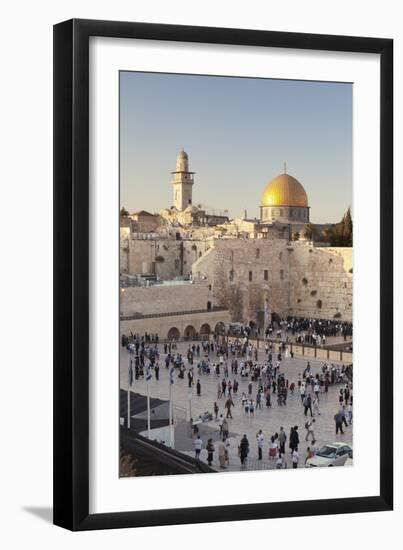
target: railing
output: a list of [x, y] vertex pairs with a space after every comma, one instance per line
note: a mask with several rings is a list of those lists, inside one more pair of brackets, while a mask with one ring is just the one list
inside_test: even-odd
[[[309, 358], [327, 361], [334, 361], [348, 363], [353, 363], [353, 353], [349, 351], [332, 349], [329, 347], [324, 348], [307, 344], [298, 344], [289, 342], [285, 344], [287, 350], [295, 355]], [[248, 338], [248, 341], [255, 347], [259, 349], [264, 348], [266, 340], [255, 338]], [[226, 340], [230, 343], [243, 340], [244, 337], [228, 336]], [[281, 339], [271, 338], [270, 341], [277, 344], [285, 343]]]
[[127, 316], [121, 315], [120, 318], [121, 321], [126, 321], [130, 320], [143, 319], [156, 318], [176, 316], [192, 314], [209, 313], [213, 313], [223, 311], [227, 311], [227, 309], [223, 307], [214, 307], [208, 310], [204, 309], [172, 312], [158, 313], [145, 314], [137, 313]]
[[[268, 461], [255, 459], [251, 459], [247, 458], [244, 464], [241, 469], [245, 471], [268, 470], [276, 469], [276, 460]], [[287, 463], [282, 467], [287, 469]]]

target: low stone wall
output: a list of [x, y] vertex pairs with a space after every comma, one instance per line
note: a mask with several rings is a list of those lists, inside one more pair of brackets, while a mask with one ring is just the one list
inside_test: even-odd
[[125, 320], [120, 322], [120, 335], [127, 335], [131, 333], [143, 335], [147, 332], [149, 334], [158, 334], [159, 340], [165, 340], [176, 333], [179, 339], [193, 335], [199, 335], [203, 332], [207, 336], [210, 332], [214, 332], [217, 324], [222, 323], [226, 331], [230, 322], [230, 316], [228, 311], [213, 311], [215, 310], [196, 313], [185, 313], [178, 315], [161, 316], [142, 319]]
[[207, 282], [200, 281], [193, 284], [188, 283], [156, 285], [145, 287], [127, 287], [121, 292], [120, 311], [123, 316], [129, 316], [136, 313], [141, 314], [155, 314], [175, 312], [180, 311], [207, 310], [209, 301], [212, 308], [212, 294], [209, 290], [209, 286]]

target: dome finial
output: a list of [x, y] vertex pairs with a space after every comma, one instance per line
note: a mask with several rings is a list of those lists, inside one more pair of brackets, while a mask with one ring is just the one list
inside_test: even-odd
[[284, 174], [288, 173], [286, 171], [286, 162], [284, 162]]

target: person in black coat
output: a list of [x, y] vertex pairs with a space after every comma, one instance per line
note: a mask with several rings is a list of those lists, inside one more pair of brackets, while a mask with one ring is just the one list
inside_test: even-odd
[[242, 439], [241, 440], [239, 448], [240, 454], [241, 465], [244, 465], [249, 452], [249, 442], [247, 438], [246, 434], [244, 434]]
[[290, 448], [292, 453], [294, 450], [298, 450], [299, 441], [298, 426], [294, 426], [294, 428], [291, 428], [289, 443]]

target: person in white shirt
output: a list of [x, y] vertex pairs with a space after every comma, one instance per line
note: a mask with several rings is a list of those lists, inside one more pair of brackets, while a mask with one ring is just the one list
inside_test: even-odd
[[299, 468], [298, 467], [299, 455], [297, 451], [298, 450], [294, 450], [292, 454], [292, 459], [293, 469]]
[[316, 414], [318, 415], [322, 414], [320, 412], [319, 405], [319, 401], [317, 397], [315, 397], [313, 401], [313, 414], [316, 415]]
[[284, 467], [284, 457], [283, 453], [279, 452], [276, 461], [276, 469], [283, 469]]
[[200, 436], [200, 434], [194, 442], [195, 456], [196, 460], [200, 458], [200, 453], [203, 445], [203, 441], [201, 440]]
[[274, 436], [272, 436], [269, 443], [269, 459], [273, 460], [274, 461], [276, 459], [278, 450], [278, 445], [276, 440]]
[[256, 436], [258, 448], [258, 459], [261, 460], [262, 460], [263, 449], [264, 443], [264, 439], [262, 431], [260, 429]]

